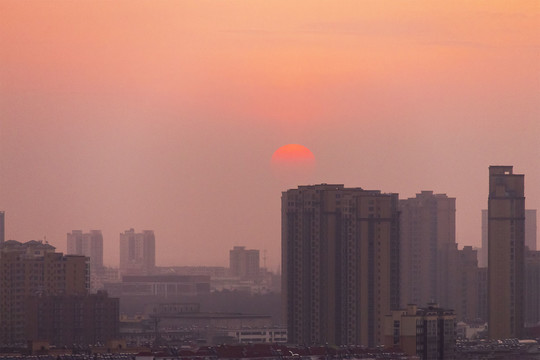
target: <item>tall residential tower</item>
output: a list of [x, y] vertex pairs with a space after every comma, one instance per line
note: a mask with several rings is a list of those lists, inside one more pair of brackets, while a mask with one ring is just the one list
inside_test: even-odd
[[103, 268], [103, 238], [101, 230], [92, 230], [88, 233], [84, 233], [80, 230], [73, 230], [72, 232], [67, 234], [67, 255], [83, 255], [90, 258], [90, 270], [94, 272]]
[[399, 226], [398, 195], [357, 188], [346, 188], [342, 185], [322, 185], [302, 186], [282, 193], [282, 292], [284, 308], [288, 326], [288, 338], [290, 343], [305, 344], [322, 344], [327, 343], [336, 345], [357, 344], [372, 346], [384, 344], [384, 317], [399, 306]]
[[155, 267], [155, 238], [153, 230], [144, 230], [140, 233], [136, 233], [133, 228], [120, 234], [120, 271], [123, 275], [128, 274], [148, 274], [152, 273]]
[[488, 229], [488, 330], [490, 339], [518, 338], [523, 335], [524, 319], [524, 255], [525, 233], [525, 215], [524, 174], [514, 174], [512, 166], [489, 166]]
[[229, 257], [230, 261], [229, 265], [230, 275], [238, 277], [245, 279], [258, 279], [260, 275], [260, 255], [259, 250], [247, 249], [243, 246], [236, 246], [230, 251], [230, 255]]
[[431, 191], [423, 191], [414, 198], [399, 200], [400, 216], [400, 233], [401, 299], [401, 305], [404, 309], [409, 303], [424, 307], [431, 303], [437, 302], [444, 307], [455, 307], [454, 301], [448, 301], [452, 291], [448, 291], [449, 279], [444, 278], [448, 271], [449, 261], [445, 261], [454, 253], [458, 254], [455, 236], [455, 207], [456, 199], [443, 194], [435, 194]]

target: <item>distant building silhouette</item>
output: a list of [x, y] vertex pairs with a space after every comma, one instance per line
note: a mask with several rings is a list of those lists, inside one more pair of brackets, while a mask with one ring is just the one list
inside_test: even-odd
[[73, 230], [72, 232], [67, 234], [67, 255], [83, 255], [90, 258], [90, 268], [91, 272], [99, 271], [103, 266], [103, 238], [101, 230], [92, 230], [88, 233], [84, 233], [80, 230]]
[[537, 250], [537, 209], [525, 209], [525, 244], [532, 252]]
[[488, 309], [489, 313], [488, 326], [488, 334], [491, 339], [519, 338], [523, 335], [524, 319], [524, 274], [525, 217], [524, 174], [514, 174], [512, 166], [489, 166], [488, 228]]
[[479, 267], [486, 267], [487, 269], [488, 263], [488, 209], [481, 209], [481, 237], [482, 235], [481, 243], [482, 245], [481, 250], [478, 254], [479, 258]]
[[257, 279], [260, 275], [260, 261], [259, 250], [248, 250], [243, 246], [235, 246], [230, 252], [229, 256], [230, 260], [229, 264], [230, 271], [230, 275], [241, 278], [246, 279]]
[[322, 185], [302, 186], [282, 193], [282, 296], [288, 327], [288, 342], [299, 344], [360, 344], [370, 346], [383, 344], [383, 317], [394, 309], [399, 308], [399, 226], [398, 195], [357, 188], [346, 188], [342, 185]]
[[152, 273], [155, 267], [155, 239], [154, 232], [150, 230], [144, 230], [140, 233], [135, 233], [133, 228], [120, 234], [120, 272], [123, 274], [148, 274]]
[[121, 282], [117, 282], [105, 283], [105, 288], [110, 295], [120, 297], [149, 297], [176, 298], [182, 296], [193, 296], [210, 293], [210, 276], [200, 275], [124, 275]]
[[464, 246], [462, 250], [458, 250], [458, 261], [455, 265], [456, 273], [455, 281], [457, 285], [455, 288], [456, 299], [454, 309], [459, 320], [469, 323], [477, 322], [479, 319], [480, 304], [479, 303], [479, 272], [477, 251], [470, 246]]
[[478, 270], [478, 319], [487, 322], [488, 320], [488, 271], [487, 267], [479, 267]]
[[400, 215], [400, 243], [401, 289], [400, 294], [402, 307], [412, 303], [421, 306], [425, 306], [436, 301], [444, 307], [455, 307], [454, 292], [451, 288], [453, 277], [449, 276], [449, 272], [457, 260], [457, 246], [455, 238], [455, 198], [451, 198], [444, 194], [435, 194], [431, 191], [423, 191], [415, 197], [399, 201]]
[[525, 297], [525, 325], [529, 327], [536, 326], [540, 323], [540, 251], [534, 251], [526, 249], [525, 256]]

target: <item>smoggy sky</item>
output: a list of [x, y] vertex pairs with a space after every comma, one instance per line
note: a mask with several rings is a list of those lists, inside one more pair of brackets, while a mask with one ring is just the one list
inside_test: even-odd
[[317, 165], [310, 182], [343, 183], [347, 186], [396, 192], [404, 199], [426, 189], [457, 198], [457, 240], [461, 245], [480, 245], [480, 210], [487, 207], [488, 165], [514, 165], [514, 172], [525, 174], [526, 207], [540, 209], [540, 5], [539, 1], [256, 1], [0, 1], [0, 210], [6, 210], [6, 237], [22, 241], [45, 238], [62, 252], [66, 247], [66, 233], [74, 229], [102, 229], [105, 242], [105, 263], [118, 264], [119, 233], [130, 228], [155, 230], [158, 265], [228, 265], [228, 251], [236, 244], [267, 251], [267, 265], [274, 271], [280, 263], [280, 191], [297, 184], [285, 184], [273, 175], [269, 159], [277, 148], [290, 142], [305, 145], [314, 153]]

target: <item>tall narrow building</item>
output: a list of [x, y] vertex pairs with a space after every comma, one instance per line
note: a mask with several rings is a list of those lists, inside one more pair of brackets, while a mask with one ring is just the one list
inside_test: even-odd
[[529, 250], [533, 251], [537, 251], [537, 209], [525, 209], [525, 246], [527, 246]]
[[531, 327], [536, 326], [540, 321], [540, 251], [534, 251], [526, 249], [525, 252], [525, 283], [524, 287], [525, 295], [525, 301], [524, 305], [525, 309], [524, 321], [525, 325]]
[[103, 266], [103, 238], [101, 230], [92, 230], [88, 233], [84, 233], [80, 230], [73, 230], [72, 232], [67, 234], [67, 255], [83, 255], [90, 258], [90, 270], [94, 272], [101, 269]]
[[400, 225], [401, 305], [404, 309], [409, 303], [424, 307], [431, 303], [437, 302], [443, 307], [455, 308], [455, 304], [452, 298], [455, 292], [450, 286], [453, 279], [448, 277], [449, 267], [453, 266], [453, 260], [457, 255], [457, 246], [455, 238], [455, 205], [456, 199], [449, 197], [445, 194], [435, 194], [431, 191], [423, 191], [414, 198], [399, 200], [400, 213]]
[[244, 279], [248, 279], [253, 280], [258, 279], [260, 275], [260, 254], [259, 250], [247, 249], [243, 246], [236, 246], [230, 251], [229, 255], [230, 261], [229, 265], [230, 275]]
[[288, 327], [288, 338], [290, 343], [305, 344], [333, 344], [337, 345], [360, 344], [369, 346], [382, 345], [384, 341], [384, 318], [391, 310], [399, 308], [399, 226], [398, 195], [357, 188], [346, 188], [342, 185], [322, 185], [302, 186], [282, 193], [282, 291], [284, 310]]
[[489, 166], [488, 229], [488, 331], [490, 339], [518, 338], [523, 335], [524, 319], [524, 259], [525, 223], [524, 174], [513, 174], [513, 166]]
[[[533, 251], [537, 250], [537, 209], [525, 209], [525, 245], [529, 250]], [[482, 247], [479, 253], [478, 252], [479, 267], [487, 267], [488, 251], [488, 213], [487, 209], [482, 209]]]
[[120, 234], [120, 271], [123, 275], [128, 274], [135, 274], [139, 275], [152, 273], [155, 267], [155, 239], [154, 232], [150, 230], [144, 230], [140, 233], [135, 233], [135, 229], [130, 229]]

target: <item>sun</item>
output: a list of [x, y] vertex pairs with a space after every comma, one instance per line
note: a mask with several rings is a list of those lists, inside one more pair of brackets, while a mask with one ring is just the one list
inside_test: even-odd
[[297, 144], [288, 144], [277, 149], [273, 154], [271, 158], [271, 164], [274, 175], [282, 184], [289, 186], [295, 186], [301, 184], [306, 184], [310, 181], [314, 171], [316, 162], [314, 154], [305, 146]]

